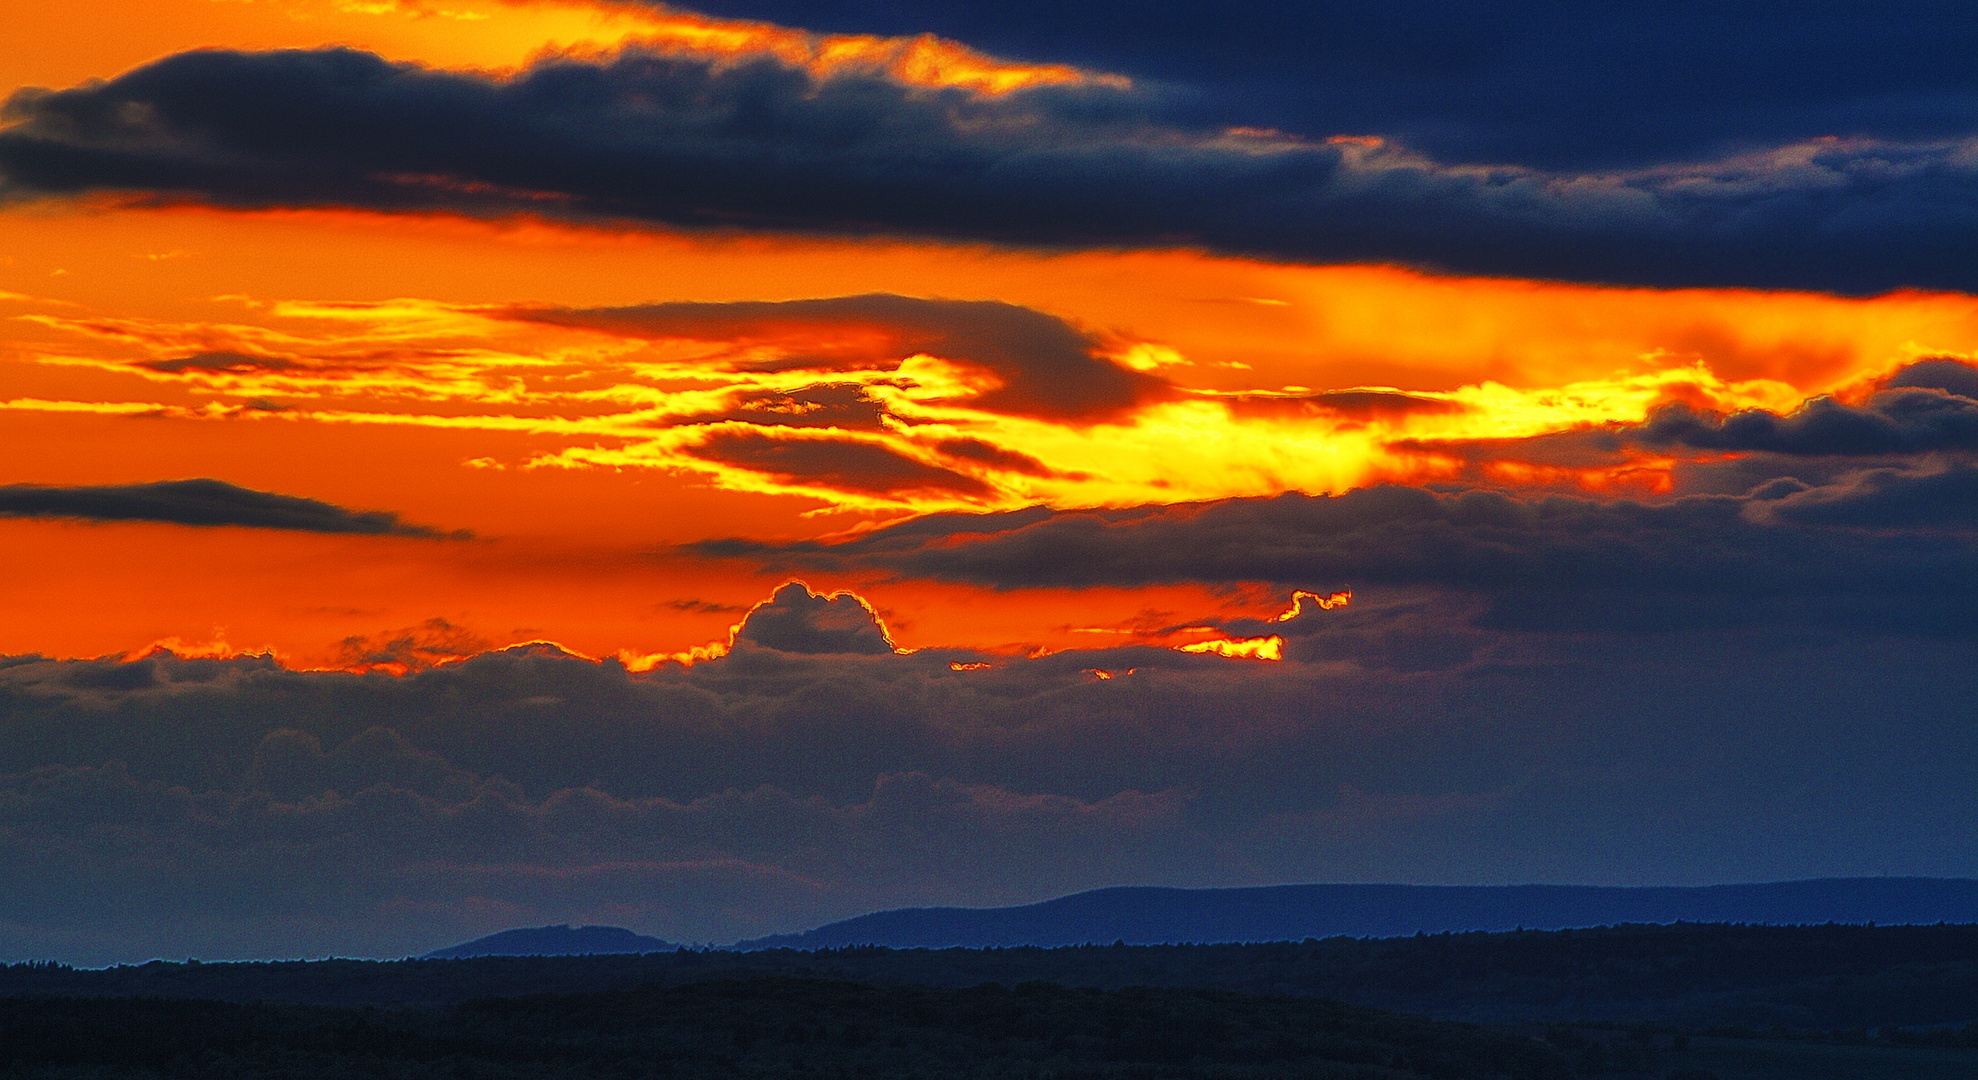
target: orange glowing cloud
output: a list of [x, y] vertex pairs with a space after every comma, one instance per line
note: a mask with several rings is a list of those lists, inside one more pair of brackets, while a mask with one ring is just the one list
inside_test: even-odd
[[1352, 595], [1351, 591], [1342, 591], [1323, 596], [1304, 590], [1297, 590], [1292, 595], [1290, 605], [1271, 620], [1277, 622], [1289, 622], [1303, 615], [1306, 610], [1305, 605], [1309, 600], [1318, 610], [1330, 610], [1337, 607], [1344, 607], [1351, 603]]
[[[1337, 492], [1375, 482], [1465, 478], [1506, 486], [1666, 492], [1681, 457], [1632, 449], [1609, 461], [1561, 462], [1521, 458], [1520, 439], [1642, 421], [1654, 407], [1676, 401], [1707, 410], [1791, 410], [1807, 398], [1798, 386], [1772, 378], [1724, 379], [1702, 360], [1520, 389], [1494, 380], [1447, 389], [1194, 386], [1184, 352], [1113, 331], [1101, 336], [1060, 318], [1013, 305], [876, 295], [784, 303], [658, 305], [590, 310], [494, 308], [411, 298], [366, 302], [232, 300], [233, 320], [187, 322], [66, 311], [24, 313], [15, 322], [58, 336], [18, 342], [14, 355], [44, 369], [91, 369], [174, 392], [125, 401], [12, 396], [0, 408], [522, 434], [551, 443], [518, 462], [479, 452], [463, 457], [481, 467], [654, 470], [690, 474], [725, 490], [803, 497], [858, 511], [1117, 506], [1300, 492]], [[1158, 366], [1127, 361], [1159, 351]]]
[[[1282, 266], [1182, 252], [1038, 254], [962, 246], [709, 237], [438, 216], [41, 207], [0, 220], [0, 440], [9, 448], [7, 483], [102, 484], [206, 476], [471, 530], [482, 540], [438, 550], [431, 543], [0, 521], [0, 556], [36, 574], [0, 576], [3, 649], [97, 656], [172, 637], [199, 644], [216, 627], [298, 665], [339, 666], [346, 638], [386, 645], [438, 617], [496, 646], [548, 638], [596, 656], [668, 657], [717, 640], [765, 590], [755, 566], [653, 554], [717, 536], [789, 541], [845, 533], [921, 511], [1142, 505], [1428, 479], [1652, 495], [1694, 451], [1671, 446], [1597, 462], [1544, 457], [1533, 438], [1637, 422], [1659, 405], [1787, 411], [1819, 392], [1864, 393], [1895, 367], [1923, 356], [1978, 356], [1978, 298], [1913, 292], [1866, 299], [1742, 291], [1617, 289], [1437, 277], [1383, 268]], [[1059, 320], [1092, 342], [1090, 359], [1168, 387], [1099, 417], [989, 407], [1009, 376], [888, 323], [787, 325], [772, 333], [662, 337], [517, 319], [514, 310], [871, 295], [994, 298]], [[888, 610], [887, 631], [911, 646], [967, 646], [1014, 655], [1106, 641], [1075, 628], [1121, 626], [1120, 642], [1191, 644], [1161, 627], [1277, 616], [1284, 595], [1248, 597], [1239, 609], [1200, 589], [994, 595], [869, 579], [834, 580]], [[1156, 622], [1135, 621], [1150, 604], [1172, 612]], [[669, 606], [695, 596], [726, 610]]]
[[867, 71], [915, 86], [961, 88], [993, 96], [1029, 86], [1094, 82], [1125, 86], [1124, 78], [1061, 65], [1008, 62], [933, 36], [824, 35], [763, 22], [713, 18], [654, 5], [603, 0], [445, 0], [161, 0], [136, 6], [111, 0], [79, 0], [58, 6], [7, 0], [0, 4], [11, 30], [0, 47], [0, 64], [17, 85], [61, 86], [114, 74], [171, 53], [215, 46], [259, 50], [344, 45], [431, 67], [506, 73], [546, 54], [592, 55], [625, 46], [720, 56], [767, 55], [822, 75]]
[[277, 653], [273, 646], [242, 648], [227, 642], [224, 632], [219, 632], [207, 641], [189, 641], [177, 636], [166, 637], [129, 651], [121, 657], [121, 662], [132, 663], [155, 656], [168, 655], [188, 659], [234, 659], [246, 657], [265, 657], [272, 660]]
[[[642, 4], [603, 2], [580, 6], [611, 13], [633, 21], [637, 28], [603, 44], [613, 48], [635, 43], [650, 48], [732, 56], [768, 55], [822, 77], [854, 72], [878, 74], [913, 86], [961, 88], [996, 96], [1032, 86], [1095, 83], [1125, 88], [1131, 84], [1123, 76], [1086, 72], [1068, 65], [1018, 63], [987, 56], [958, 43], [927, 34], [910, 37], [838, 34], [828, 35], [762, 22], [713, 18], [683, 11], [669, 11]], [[531, 6], [564, 6], [537, 0]]]
[[1274, 635], [1260, 638], [1236, 639], [1215, 639], [1177, 646], [1178, 651], [1192, 653], [1210, 653], [1226, 657], [1278, 661], [1282, 660], [1284, 640], [1280, 637]]

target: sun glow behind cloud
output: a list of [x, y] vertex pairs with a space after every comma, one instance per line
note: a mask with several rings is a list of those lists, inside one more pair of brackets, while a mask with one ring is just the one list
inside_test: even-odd
[[[1181, 350], [1002, 305], [993, 311], [1064, 331], [1096, 373], [1128, 371], [1124, 358], [1160, 348], [1159, 378], [1094, 415], [1064, 415], [1045, 390], [1023, 390], [1026, 371], [970, 351], [993, 347], [888, 323], [885, 311], [815, 321], [802, 305], [691, 308], [723, 314], [704, 329], [617, 326], [614, 308], [594, 316], [405, 298], [371, 302], [233, 299], [227, 319], [191, 322], [46, 308], [17, 315], [41, 340], [18, 343], [15, 356], [37, 367], [95, 372], [98, 390], [120, 390], [125, 400], [9, 397], [0, 408], [266, 423], [393, 426], [526, 435], [548, 442], [527, 457], [470, 454], [480, 468], [657, 470], [690, 475], [723, 489], [800, 497], [859, 512], [1114, 506], [1275, 494], [1337, 492], [1379, 481], [1421, 481], [1479, 472], [1504, 485], [1664, 491], [1677, 457], [1633, 451], [1611, 461], [1567, 463], [1522, 459], [1518, 439], [1642, 421], [1655, 406], [1675, 402], [1723, 413], [1752, 408], [1788, 413], [1816, 390], [1770, 377], [1724, 379], [1703, 358], [1653, 366], [1658, 357], [1615, 355], [1608, 373], [1552, 386], [1517, 387], [1493, 380], [1436, 390], [1383, 386], [1231, 388], [1228, 369], [1210, 372], [1216, 386], [1189, 385], [1198, 369]], [[843, 300], [904, 310], [915, 320], [967, 319], [978, 306], [881, 296]], [[1872, 375], [1879, 365], [1822, 373], [1846, 385]], [[1451, 449], [1490, 440], [1501, 444], [1485, 461]], [[1871, 325], [1889, 313], [1866, 303], [1856, 308]]]
[[1235, 639], [1214, 639], [1178, 646], [1179, 651], [1194, 653], [1210, 653], [1226, 657], [1276, 661], [1282, 660], [1284, 642], [1281, 637], [1270, 636], [1261, 638]]
[[0, 884], [18, 897], [0, 951], [58, 957], [84, 934], [122, 934], [93, 963], [166, 955], [403, 955], [513, 924], [615, 922], [678, 940], [732, 940], [894, 905], [1016, 902], [1123, 881], [1212, 886], [1294, 880], [1726, 880], [1862, 872], [1861, 851], [1913, 872], [1971, 875], [1972, 728], [1958, 706], [1978, 669], [1978, 320], [1969, 49], [1921, 2], [1868, 15], [1731, 11], [1704, 36], [1679, 12], [1501, 4], [1450, 23], [1436, 4], [1182, 6], [1160, 20], [1124, 6], [706, 1], [712, 9], [821, 27], [711, 17], [645, 0], [0, 0], [0, 92], [17, 90], [0, 141], [0, 727], [18, 728], [1, 779]]
[[[1558, 453], [1544, 437], [1638, 423], [1659, 405], [1788, 412], [1818, 393], [1858, 394], [1889, 370], [1924, 356], [1978, 354], [1978, 307], [1968, 295], [1901, 293], [1861, 300], [1801, 293], [1610, 288], [1438, 276], [1376, 266], [1289, 266], [1182, 251], [1047, 253], [925, 242], [716, 235], [540, 219], [284, 209], [242, 212], [84, 200], [13, 215], [0, 268], [0, 410], [43, 432], [64, 421], [122, 427], [64, 430], [20, 458], [24, 481], [66, 483], [158, 479], [131, 471], [176, 460], [174, 477], [256, 469], [258, 485], [389, 506], [481, 535], [492, 562], [585, 561], [619, 572], [657, 547], [719, 535], [834, 536], [924, 512], [1132, 506], [1438, 481], [1655, 498], [1671, 493], [1678, 469], [1711, 453], [1667, 448]], [[941, 39], [830, 35], [618, 3], [187, 2], [132, 14], [129, 31], [11, 64], [23, 80], [65, 84], [190, 46], [297, 47], [347, 43], [397, 61], [502, 75], [546, 54], [599, 58], [623, 48], [737, 59], [763, 55], [818, 76], [848, 73], [967, 96], [1076, 81], [1125, 86], [1102, 72], [1004, 62]], [[916, 304], [993, 297], [1075, 343], [1030, 366], [887, 317], [819, 322], [758, 311], [749, 325], [652, 331], [547, 316], [691, 299], [706, 304], [853, 298], [878, 293]], [[1132, 623], [1118, 596], [1068, 620], [1065, 597], [1002, 604], [993, 632], [900, 584], [842, 582], [912, 613], [899, 625], [915, 644], [977, 644], [1002, 650], [1075, 644], [1075, 624]], [[551, 635], [597, 655], [670, 656], [719, 636], [706, 611], [591, 618], [571, 603], [541, 626], [515, 601], [483, 639], [497, 644]], [[312, 620], [263, 616], [311, 630], [243, 629], [315, 664], [336, 660]], [[422, 626], [470, 584], [419, 593], [428, 609], [380, 612], [375, 625]], [[719, 603], [742, 608], [762, 597], [761, 582], [724, 581]], [[1219, 651], [1205, 642], [1139, 625], [1132, 641]], [[1176, 601], [1169, 627], [1195, 621], [1212, 601], [1198, 593]], [[202, 626], [153, 623], [138, 638], [198, 638]], [[1050, 385], [1049, 371], [1069, 365], [1097, 389]], [[1241, 614], [1266, 618], [1283, 593], [1247, 598]], [[1234, 132], [1225, 141], [1255, 149], [1280, 137]], [[324, 463], [369, 461], [363, 479]], [[555, 550], [514, 555], [520, 537]], [[609, 596], [597, 581], [567, 595]], [[686, 589], [694, 567], [663, 580]]]

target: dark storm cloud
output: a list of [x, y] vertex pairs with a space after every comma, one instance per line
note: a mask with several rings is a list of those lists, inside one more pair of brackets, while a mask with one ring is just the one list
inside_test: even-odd
[[1483, 599], [1482, 625], [1533, 629], [1660, 629], [1737, 625], [1865, 626], [1958, 636], [1978, 634], [1978, 542], [1971, 533], [1968, 490], [1978, 465], [1948, 463], [1842, 474], [1821, 487], [1780, 479], [1744, 495], [1691, 495], [1654, 503], [1551, 495], [1523, 498], [1486, 489], [1446, 494], [1405, 487], [1376, 487], [1325, 498], [1298, 494], [1126, 511], [1013, 516], [940, 515], [850, 541], [776, 546], [732, 542], [704, 545], [701, 551], [831, 570], [887, 570], [908, 577], [1008, 588], [1129, 587], [1181, 582], [1267, 582], [1325, 592], [1376, 588], [1456, 591]]
[[0, 174], [13, 197], [109, 192], [237, 206], [323, 205], [644, 220], [672, 225], [850, 235], [893, 234], [1052, 247], [1194, 246], [1263, 258], [1397, 263], [1457, 272], [1658, 285], [1733, 285], [1873, 292], [1899, 286], [1978, 289], [1978, 175], [1968, 131], [1772, 148], [1772, 140], [1740, 143], [1752, 153], [1591, 173], [1512, 162], [1485, 168], [1440, 164], [1401, 149], [1224, 132], [1246, 116], [1183, 124], [1159, 116], [1160, 91], [1091, 86], [1034, 88], [995, 97], [911, 87], [866, 74], [821, 79], [768, 58], [720, 64], [630, 49], [601, 61], [548, 57], [509, 80], [423, 69], [352, 50], [182, 53], [102, 83], [15, 95], [0, 140]]
[[[589, 309], [512, 309], [511, 317], [566, 326], [591, 327], [626, 335], [733, 342], [784, 338], [821, 347], [820, 336], [851, 337], [852, 344], [831, 342], [841, 349], [870, 349], [869, 362], [896, 364], [918, 353], [928, 353], [990, 373], [1002, 384], [979, 395], [974, 402], [987, 409], [1052, 418], [1103, 418], [1169, 392], [1164, 380], [1124, 368], [1098, 355], [1099, 341], [1058, 317], [1003, 302], [926, 299], [884, 293], [780, 302], [672, 303]], [[878, 334], [883, 344], [862, 345], [862, 334]]]
[[1837, 135], [1903, 139], [1960, 137], [1978, 130], [1978, 23], [1958, 0], [1906, 0], [1869, 6], [1836, 0], [1721, 3], [1687, 0], [1656, 4], [1458, 3], [1447, 0], [1355, 0], [1234, 7], [1214, 0], [1059, 3], [1040, 0], [968, 5], [927, 0], [697, 0], [691, 9], [834, 31], [892, 34], [939, 33], [996, 54], [1041, 61], [1078, 63], [1170, 87], [1174, 114], [1285, 128], [1314, 135], [1379, 134], [1397, 137], [1447, 160], [1576, 169], [1708, 156], [1722, 149]]
[[781, 438], [761, 430], [721, 430], [712, 433], [687, 451], [704, 460], [740, 467], [792, 484], [814, 483], [836, 491], [891, 495], [928, 491], [987, 496], [991, 489], [978, 479], [910, 458], [877, 443], [831, 438]]
[[26, 485], [0, 486], [0, 518], [50, 518], [95, 521], [144, 521], [196, 526], [232, 526], [316, 532], [464, 539], [465, 532], [445, 533], [423, 526], [401, 522], [397, 514], [384, 511], [356, 511], [312, 499], [254, 490], [211, 479], [191, 479], [138, 484], [73, 487]]
[[[639, 674], [542, 648], [504, 650], [404, 677], [285, 671], [269, 659], [0, 660], [0, 955], [108, 962], [167, 955], [407, 954], [510, 926], [562, 921], [625, 924], [677, 940], [733, 940], [903, 903], [1005, 903], [1128, 881], [1223, 885], [1304, 880], [1521, 881], [1741, 880], [1877, 872], [1972, 874], [1978, 793], [1968, 781], [1978, 737], [1963, 707], [1978, 690], [1972, 643], [1909, 637], [1752, 631], [1663, 636], [1577, 634], [1559, 640], [1471, 628], [1439, 600], [1386, 602], [1369, 590], [1351, 608], [1301, 617], [1296, 657], [1274, 665], [1137, 648], [1008, 659], [942, 651], [808, 654], [742, 640], [722, 659]], [[990, 670], [952, 671], [957, 660], [991, 660]]]

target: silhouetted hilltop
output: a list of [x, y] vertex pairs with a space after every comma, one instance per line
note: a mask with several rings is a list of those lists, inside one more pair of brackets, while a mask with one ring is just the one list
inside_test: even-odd
[[805, 932], [739, 942], [736, 949], [780, 948], [814, 949], [861, 945], [920, 948], [1196, 943], [1297, 940], [1338, 936], [1387, 937], [1424, 933], [1578, 928], [1624, 924], [1737, 923], [1765, 925], [1978, 923], [1978, 879], [1857, 878], [1699, 887], [1304, 885], [1227, 889], [1107, 888], [1024, 906], [978, 909], [942, 907], [888, 910], [833, 923]]
[[598, 926], [573, 927], [562, 925], [512, 929], [426, 954], [425, 959], [447, 959], [492, 956], [564, 956], [658, 952], [674, 950], [678, 945], [660, 939], [641, 935], [620, 927]]

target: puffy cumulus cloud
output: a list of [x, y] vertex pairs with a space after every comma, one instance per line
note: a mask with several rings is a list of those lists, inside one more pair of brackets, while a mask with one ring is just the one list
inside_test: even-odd
[[1952, 358], [1945, 357], [1925, 360], [1904, 366], [1888, 380], [1888, 387], [1916, 387], [1939, 390], [1973, 400], [1978, 400], [1978, 365]]
[[1523, 0], [1481, 5], [1439, 0], [1369, 0], [1232, 9], [1210, 0], [1062, 4], [1041, 0], [971, 5], [922, 0], [695, 0], [694, 10], [836, 31], [899, 34], [934, 32], [1005, 56], [1078, 63], [1170, 87], [1166, 108], [1186, 117], [1223, 117], [1310, 133], [1374, 133], [1398, 136], [1448, 158], [1478, 163], [1533, 161], [1559, 168], [1637, 162], [1707, 154], [1726, 144], [1787, 141], [1844, 132], [1891, 138], [1957, 136], [1978, 129], [1978, 79], [1967, 62], [1978, 36], [1962, 8], [1939, 0], [1900, 0], [1871, 10], [1848, 4], [1714, 3], [1692, 0], [1650, 5], [1566, 5]]
[[886, 367], [896, 370], [909, 357], [926, 354], [977, 370], [994, 380], [989, 386], [965, 388], [971, 405], [992, 412], [1057, 419], [1103, 419], [1170, 393], [1164, 380], [1122, 367], [1101, 355], [1099, 340], [1050, 314], [1002, 302], [931, 299], [881, 294], [779, 302], [671, 303], [595, 309], [514, 309], [512, 317], [561, 325], [594, 328], [623, 336], [722, 343], [739, 351], [769, 347], [788, 357], [769, 360], [772, 365]]
[[936, 515], [846, 541], [767, 545], [730, 541], [700, 545], [701, 552], [841, 571], [881, 569], [906, 576], [1008, 589], [1260, 582], [1319, 591], [1385, 589], [1455, 592], [1481, 598], [1484, 624], [1535, 629], [1655, 629], [1756, 624], [1862, 626], [1959, 636], [1978, 633], [1978, 538], [1971, 533], [1968, 491], [1978, 465], [1956, 459], [1896, 468], [1840, 470], [1814, 485], [1773, 473], [1744, 495], [1694, 494], [1653, 502], [1378, 486], [1329, 497], [1300, 495], [1100, 512], [1032, 512], [1004, 515]]
[[[1799, 456], [1896, 456], [1941, 451], [1978, 452], [1978, 400], [1933, 389], [1902, 387], [1883, 391], [1856, 407], [1823, 396], [1813, 398], [1785, 416], [1762, 409], [1743, 410], [1729, 415], [1700, 412], [1680, 402], [1660, 407], [1642, 425], [1623, 428], [1614, 434], [1617, 439], [1650, 447], [1766, 453]], [[1977, 377], [1978, 371], [1957, 365]]]
[[712, 59], [633, 46], [596, 59], [554, 54], [510, 78], [431, 70], [347, 49], [261, 53], [202, 51], [170, 57], [102, 83], [15, 95], [0, 140], [0, 176], [14, 197], [113, 192], [232, 206], [349, 206], [645, 221], [674, 226], [864, 235], [886, 233], [1053, 247], [1188, 246], [1272, 258], [1399, 263], [1466, 273], [1660, 285], [1736, 285], [1872, 292], [1902, 285], [1969, 290], [1978, 194], [1970, 130], [1840, 139], [1736, 141], [1745, 151], [1593, 171], [1520, 163], [1449, 165], [1380, 139], [1306, 139], [1158, 115], [1160, 91], [1105, 84], [1043, 85], [997, 94], [916, 86], [861, 72], [821, 75], [771, 56]]
[[847, 591], [820, 596], [802, 582], [790, 582], [779, 588], [769, 600], [751, 609], [734, 634], [734, 641], [797, 654], [887, 654], [897, 651], [882, 622], [860, 597]]
[[[404, 676], [285, 670], [269, 659], [199, 660], [156, 654], [130, 661], [0, 659], [0, 953], [103, 962], [167, 955], [405, 954], [515, 925], [604, 921], [683, 940], [735, 940], [899, 904], [1016, 902], [1094, 886], [1151, 881], [1198, 885], [1324, 880], [1637, 882], [1758, 879], [1868, 872], [1971, 874], [1978, 809], [1967, 775], [1978, 746], [1963, 705], [1978, 688], [1971, 643], [1884, 635], [1732, 632], [1666, 637], [1578, 634], [1567, 640], [1467, 626], [1445, 600], [1376, 597], [1276, 624], [1301, 644], [1279, 664], [1134, 648], [1003, 659], [945, 652], [809, 652], [744, 643], [724, 657], [641, 673], [540, 648], [495, 652]], [[822, 615], [813, 593], [784, 599]]]
[[98, 522], [137, 521], [208, 527], [229, 526], [328, 533], [461, 539], [470, 534], [459, 531], [447, 533], [429, 527], [402, 522], [394, 512], [357, 511], [312, 499], [254, 490], [213, 479], [203, 478], [124, 485], [56, 486], [21, 484], [0, 486], [0, 517], [67, 519]]
[[1953, 531], [1969, 542], [1978, 530], [1978, 468], [1956, 467], [1924, 470], [1872, 469], [1846, 475], [1840, 483], [1816, 488], [1785, 479], [1761, 490], [1769, 498], [1753, 508], [1760, 519], [1802, 525], [1847, 526], [1861, 529], [1896, 531], [1937, 529]]

